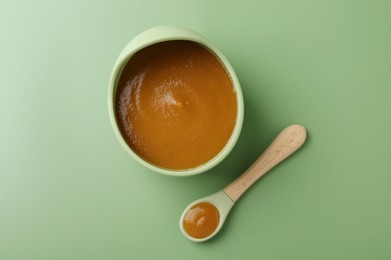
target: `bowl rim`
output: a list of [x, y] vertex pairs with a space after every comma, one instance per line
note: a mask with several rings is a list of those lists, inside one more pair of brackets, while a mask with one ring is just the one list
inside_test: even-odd
[[[203, 36], [187, 28], [175, 26], [157, 26], [142, 32], [132, 39], [120, 54], [112, 70], [109, 85], [108, 101], [110, 121], [115, 134], [122, 147], [139, 163], [149, 169], [165, 175], [182, 177], [200, 174], [209, 170], [216, 166], [227, 157], [237, 142], [240, 135], [243, 123], [244, 113], [244, 105], [243, 96], [240, 84], [236, 74], [232, 66], [224, 55], [211, 43]], [[237, 106], [237, 113], [234, 127], [231, 135], [225, 146], [217, 155], [207, 162], [196, 167], [187, 169], [169, 169], [155, 165], [144, 159], [131, 149], [124, 139], [119, 129], [115, 114], [115, 99], [118, 80], [126, 64], [135, 53], [149, 46], [157, 43], [178, 40], [191, 41], [201, 45], [209, 50], [222, 63], [231, 79], [236, 94]]]

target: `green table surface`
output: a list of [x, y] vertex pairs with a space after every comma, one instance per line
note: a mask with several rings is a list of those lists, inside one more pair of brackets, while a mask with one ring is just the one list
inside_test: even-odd
[[[0, 8], [0, 260], [87, 259], [377, 259], [391, 259], [391, 175], [390, 170], [391, 122], [391, 1], [332, 0], [328, 1], [297, 0], [291, 1], [200, 1], [194, 0], [146, 1], [21, 1], [1, 0]], [[111, 128], [107, 106], [108, 81], [114, 63], [121, 50], [135, 35], [148, 28], [162, 24], [185, 26], [203, 34], [225, 54], [237, 72], [243, 91], [246, 111], [242, 133], [235, 148], [221, 164], [203, 175], [181, 178], [159, 175], [139, 165], [120, 146]], [[242, 173], [260, 154], [283, 127], [293, 123], [303, 124], [308, 130], [309, 136], [303, 148], [255, 184], [234, 207], [221, 233], [208, 243], [197, 244], [186, 240], [179, 231], [178, 222], [181, 212], [189, 202], [220, 190]]]

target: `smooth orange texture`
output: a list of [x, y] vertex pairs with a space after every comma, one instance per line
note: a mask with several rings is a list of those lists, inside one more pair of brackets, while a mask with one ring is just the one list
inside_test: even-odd
[[187, 234], [188, 234], [192, 237], [201, 239], [207, 237], [213, 233], [216, 229], [219, 223], [219, 214], [218, 210], [215, 206], [210, 203], [206, 202], [201, 202], [201, 203], [194, 205], [186, 214], [184, 218], [183, 226]]
[[116, 98], [116, 116], [122, 135], [130, 147], [139, 155], [146, 160], [157, 166], [170, 169], [187, 169], [199, 166], [214, 158], [226, 145], [233, 131], [236, 119], [237, 107], [236, 94], [229, 76], [224, 67], [216, 57], [207, 49], [196, 43], [188, 41], [170, 41], [153, 45], [143, 49], [135, 54], [126, 65], [119, 80]]

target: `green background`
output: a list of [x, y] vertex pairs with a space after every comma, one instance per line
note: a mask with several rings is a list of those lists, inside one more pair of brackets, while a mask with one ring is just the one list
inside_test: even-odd
[[[382, 0], [282, 1], [185, 1], [181, 0], [161, 1], [0, 1], [0, 260], [37, 259], [327, 259], [391, 259], [391, 176], [390, 172], [391, 120], [391, 1]], [[148, 28], [163, 24], [178, 25], [188, 27], [204, 35], [226, 55], [237, 72], [243, 91], [246, 111], [241, 137], [231, 154], [217, 167], [202, 176], [178, 178], [159, 175], [140, 166], [121, 148], [112, 131], [108, 115], [107, 102], [108, 82], [112, 67], [120, 51], [135, 35]], [[253, 186], [233, 209], [225, 227], [215, 239], [203, 244], [195, 244], [185, 239], [179, 231], [178, 221], [184, 207], [192, 201], [220, 190], [233, 180], [252, 163], [283, 128], [292, 123], [302, 124], [308, 129], [309, 137], [303, 148]]]

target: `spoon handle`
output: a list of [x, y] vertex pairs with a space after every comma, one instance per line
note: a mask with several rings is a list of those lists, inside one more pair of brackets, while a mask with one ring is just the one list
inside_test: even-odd
[[236, 202], [245, 191], [254, 183], [267, 172], [302, 146], [306, 138], [306, 131], [304, 127], [300, 125], [291, 125], [284, 129], [274, 140], [259, 158], [254, 162], [250, 168], [225, 188], [224, 191], [233, 202]]

